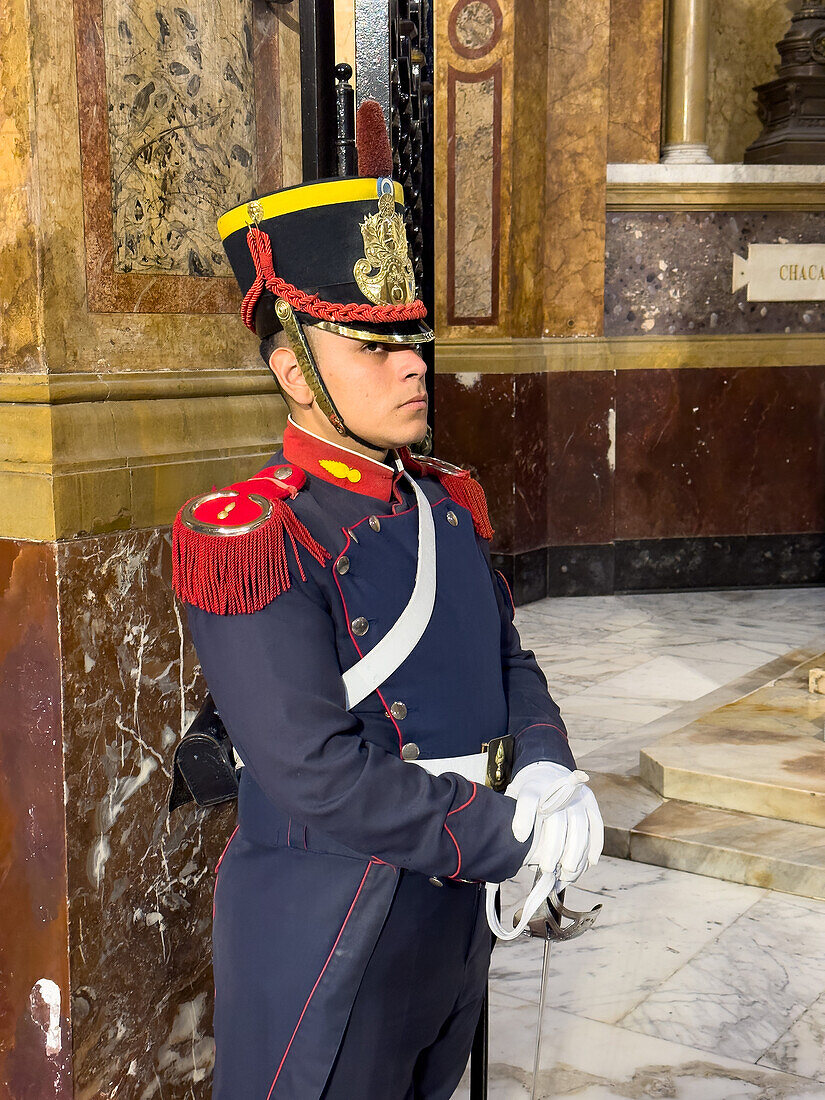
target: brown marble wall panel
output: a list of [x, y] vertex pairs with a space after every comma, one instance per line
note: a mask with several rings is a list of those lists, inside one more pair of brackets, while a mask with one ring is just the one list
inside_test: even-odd
[[603, 328], [604, 252], [608, 110], [610, 0], [551, 0], [549, 22], [546, 166], [547, 170], [544, 214], [541, 225], [545, 242], [544, 336], [601, 335]]
[[436, 373], [434, 383], [435, 446], [434, 453], [447, 461], [472, 467], [482, 482], [487, 496], [491, 520], [496, 532], [494, 544], [509, 551], [514, 541], [514, 481], [512, 470], [514, 452], [512, 424], [513, 420], [515, 375], [488, 375], [464, 372], [454, 375]]
[[521, 375], [460, 373], [455, 375], [435, 374], [436, 455], [449, 461], [473, 467], [486, 492], [492, 522], [496, 532], [492, 548], [503, 553], [514, 553], [547, 544], [546, 498], [547, 439], [543, 426], [546, 404], [547, 375]]
[[446, 460], [474, 467], [483, 483], [496, 535], [491, 548], [502, 554], [520, 553], [544, 546], [593, 544], [611, 541], [613, 530], [613, 427], [614, 373], [600, 371], [514, 374], [436, 374], [435, 398], [436, 418], [435, 453]]
[[552, 378], [548, 375], [525, 374], [514, 376], [513, 397], [513, 461], [512, 465], [514, 489], [513, 504], [513, 545], [523, 549], [546, 545], [548, 538], [548, 498], [550, 490], [549, 480], [547, 476], [550, 440], [547, 426], [548, 388]]
[[76, 1095], [207, 1100], [213, 1055], [211, 1032], [212, 983], [209, 946], [213, 869], [232, 826], [233, 811], [179, 810], [170, 821], [166, 815], [172, 749], [200, 702], [204, 689], [190, 642], [170, 588], [171, 558], [168, 531], [144, 530], [60, 543], [57, 550], [62, 630], [69, 892]]
[[544, 429], [547, 439], [547, 475], [548, 545], [559, 546], [608, 543], [613, 537], [614, 418], [615, 374], [608, 371], [558, 372], [547, 375], [547, 411]]
[[0, 1097], [7, 1100], [68, 1100], [72, 1097], [71, 1048], [63, 792], [60, 659], [54, 546], [0, 539]]
[[825, 525], [825, 366], [787, 368], [621, 371], [616, 375], [617, 432], [615, 494], [615, 538], [624, 539], [821, 532]]
[[611, 0], [610, 15], [609, 100], [608, 161], [612, 162], [633, 163], [659, 162], [662, 113], [662, 89], [664, 0]]
[[783, 333], [817, 332], [825, 328], [825, 302], [777, 303], [747, 302], [747, 289], [731, 292], [733, 254], [746, 257], [750, 243], [796, 243], [821, 242], [825, 233], [825, 214], [814, 212], [633, 212], [609, 214], [607, 220], [605, 289], [605, 332], [606, 336]]

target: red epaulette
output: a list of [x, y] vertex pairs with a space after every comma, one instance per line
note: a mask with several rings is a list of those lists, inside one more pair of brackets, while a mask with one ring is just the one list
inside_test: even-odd
[[480, 483], [473, 478], [468, 470], [429, 456], [412, 455], [405, 447], [399, 452], [406, 469], [425, 475], [435, 476], [453, 500], [470, 511], [476, 533], [481, 537], [488, 540], [492, 539], [494, 532], [489, 517], [485, 493]]
[[311, 535], [285, 501], [295, 498], [306, 481], [306, 474], [299, 468], [284, 465], [266, 468], [248, 480], [192, 498], [179, 511], [173, 524], [173, 588], [180, 599], [204, 610], [220, 614], [250, 613], [261, 609], [290, 587], [285, 535], [290, 540], [301, 580], [306, 580], [299, 552], [300, 545], [322, 565], [331, 555]]

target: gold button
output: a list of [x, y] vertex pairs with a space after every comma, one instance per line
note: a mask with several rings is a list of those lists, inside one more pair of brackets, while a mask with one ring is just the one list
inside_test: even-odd
[[292, 467], [288, 466], [277, 469], [273, 475], [276, 479], [285, 480], [291, 476], [293, 472]]
[[449, 524], [455, 527], [458, 526], [459, 521], [458, 518], [454, 512], [450, 510], [446, 514], [446, 518]]
[[434, 886], [442, 887], [443, 885], [442, 881], [438, 877], [434, 876], [429, 878], [429, 882]]
[[368, 620], [364, 617], [358, 617], [352, 621], [351, 626], [353, 633], [357, 636], [362, 636], [367, 633], [369, 626]]
[[346, 555], [342, 555], [336, 562], [336, 566], [335, 567], [338, 574], [343, 575], [349, 571], [350, 565], [350, 560]]
[[359, 543], [359, 540], [355, 533], [352, 529], [347, 529], [347, 533], [352, 540], [357, 544]]
[[407, 707], [403, 702], [397, 701], [390, 706], [390, 713], [392, 717], [398, 720], [402, 720], [406, 718], [408, 712]]
[[403, 761], [413, 761], [417, 760], [420, 754], [419, 747], [414, 742], [410, 742], [403, 745], [401, 753]]
[[369, 517], [368, 523], [372, 530], [376, 532], [380, 532], [381, 526], [380, 521], [377, 516], [373, 516], [375, 515]]

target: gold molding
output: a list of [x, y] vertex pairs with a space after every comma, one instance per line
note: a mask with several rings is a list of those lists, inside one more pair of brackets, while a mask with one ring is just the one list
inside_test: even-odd
[[54, 405], [73, 402], [185, 398], [257, 395], [269, 395], [277, 393], [275, 382], [262, 363], [260, 369], [242, 368], [231, 370], [186, 370], [86, 373], [0, 373], [0, 404], [12, 402]]
[[825, 207], [825, 183], [781, 182], [663, 182], [659, 181], [613, 182], [607, 183], [606, 206], [608, 212], [635, 210], [653, 211], [696, 210], [822, 211]]
[[[265, 369], [229, 371], [179, 371], [89, 375], [0, 374], [0, 499], [4, 500], [0, 537], [45, 541], [169, 524], [180, 506], [193, 495], [250, 475], [277, 449], [286, 420], [286, 409]], [[813, 334], [664, 337], [443, 340], [436, 344], [437, 374], [502, 374], [665, 369], [696, 369], [825, 365], [825, 335]]]
[[760, 368], [825, 364], [825, 335], [816, 333], [772, 334], [666, 337], [641, 336], [617, 338], [600, 337], [484, 340], [472, 341], [445, 340], [436, 342], [436, 374], [476, 373], [484, 374], [551, 373], [569, 371], [599, 371], [667, 369]]
[[277, 449], [286, 420], [286, 409], [265, 370], [240, 372], [163, 372], [161, 376], [0, 375], [0, 496], [4, 500], [0, 537], [44, 541], [169, 524], [180, 506], [194, 494], [249, 476]]

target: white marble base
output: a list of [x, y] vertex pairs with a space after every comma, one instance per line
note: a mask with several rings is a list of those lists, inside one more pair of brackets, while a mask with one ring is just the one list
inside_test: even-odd
[[737, 163], [726, 164], [706, 163], [674, 163], [612, 163], [607, 165], [607, 183], [654, 183], [761, 184], [784, 183], [816, 184], [825, 183], [825, 165], [764, 165]]

